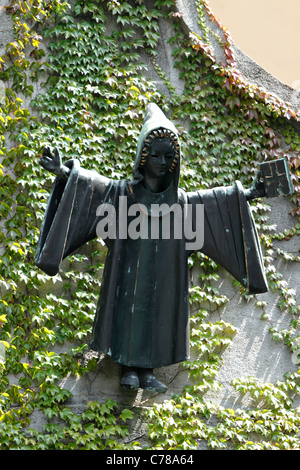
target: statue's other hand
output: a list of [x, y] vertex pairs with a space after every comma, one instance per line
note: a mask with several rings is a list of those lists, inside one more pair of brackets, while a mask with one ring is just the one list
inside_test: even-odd
[[52, 173], [56, 175], [60, 173], [62, 165], [62, 161], [59, 152], [57, 148], [54, 149], [54, 153], [52, 154], [50, 149], [49, 147], [45, 147], [42, 155], [40, 159], [40, 163], [43, 168]]
[[246, 196], [248, 201], [249, 200], [250, 200], [263, 197], [266, 195], [265, 190], [264, 184], [261, 178], [261, 173], [259, 170], [258, 172], [251, 188], [245, 191]]
[[262, 197], [266, 196], [264, 183], [261, 177], [261, 171], [258, 171], [252, 187], [253, 191], [256, 193], [256, 197]]

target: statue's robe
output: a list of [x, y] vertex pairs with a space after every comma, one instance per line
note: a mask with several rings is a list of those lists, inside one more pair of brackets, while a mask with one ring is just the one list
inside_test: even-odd
[[[188, 193], [179, 188], [180, 164], [180, 153], [178, 133], [175, 127], [155, 104], [151, 103], [147, 107], [143, 126], [138, 139], [136, 157], [133, 170], [134, 181], [116, 181], [105, 178], [96, 172], [82, 169], [76, 159], [67, 163], [71, 171], [67, 181], [57, 178], [52, 189], [40, 234], [36, 256], [36, 265], [51, 276], [56, 274], [63, 259], [89, 241], [97, 237], [97, 228], [102, 216], [98, 215], [97, 208], [103, 204], [109, 204], [115, 208], [117, 227], [115, 236], [104, 238], [108, 248], [100, 295], [95, 317], [90, 345], [92, 349], [108, 354], [119, 364], [148, 368], [161, 367], [186, 360], [189, 355], [189, 340], [188, 257], [192, 252], [185, 237], [177, 237], [175, 233], [175, 219], [170, 216], [172, 228], [169, 238], [163, 236], [134, 239], [130, 236], [124, 237], [118, 225], [120, 209], [120, 197], [126, 198], [128, 208], [135, 204], [145, 207], [142, 223], [150, 225], [149, 210], [153, 204], [166, 205], [180, 204], [183, 208], [189, 205], [195, 209], [198, 204], [204, 204], [204, 244], [201, 251], [226, 269], [251, 293], [265, 292], [267, 287], [259, 241], [252, 216], [240, 182], [231, 187]], [[159, 133], [162, 129], [169, 131], [176, 140], [173, 170], [166, 174], [164, 180], [165, 190], [159, 193], [152, 193], [143, 188], [143, 150], [154, 132]], [[197, 224], [194, 210], [192, 223], [194, 231]], [[129, 226], [132, 221], [129, 216], [127, 220]]]
[[[107, 238], [105, 242], [108, 248], [100, 295], [94, 322], [90, 347], [111, 356], [113, 360], [121, 364], [149, 368], [165, 366], [186, 360], [189, 356], [189, 342], [188, 257], [193, 250], [186, 250], [187, 239], [174, 239], [171, 234], [170, 239], [137, 239]], [[174, 182], [162, 193], [148, 193], [139, 180], [129, 181], [118, 181], [107, 179], [96, 172], [82, 169], [76, 159], [67, 163], [71, 171], [67, 182], [57, 178], [54, 184], [42, 226], [36, 256], [36, 265], [52, 277], [57, 273], [63, 259], [89, 241], [97, 237], [97, 225], [101, 219], [96, 213], [98, 207], [104, 203], [112, 204], [118, 217], [120, 196], [127, 196], [128, 207], [138, 202], [148, 208], [152, 204], [173, 203], [197, 205], [204, 204], [204, 244], [201, 251], [226, 269], [251, 293], [266, 292], [267, 288], [260, 246], [252, 215], [240, 183], [227, 187], [188, 193], [178, 189]]]

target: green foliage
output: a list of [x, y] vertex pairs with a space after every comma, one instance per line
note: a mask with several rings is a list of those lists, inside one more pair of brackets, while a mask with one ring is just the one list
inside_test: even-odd
[[[60, 274], [51, 280], [33, 265], [40, 225], [53, 179], [46, 177], [39, 165], [38, 156], [45, 145], [56, 145], [67, 159], [77, 157], [86, 168], [95, 169], [112, 178], [130, 178], [137, 140], [146, 104], [155, 100], [174, 120], [189, 123], [189, 132], [179, 124], [183, 153], [181, 187], [190, 190], [232, 183], [237, 178], [247, 185], [253, 180], [259, 160], [287, 155], [296, 189], [299, 176], [299, 136], [286, 119], [297, 116], [287, 104], [248, 83], [236, 70], [230, 35], [214, 17], [204, 0], [196, 2], [204, 38], [193, 36], [187, 38], [182, 34], [180, 12], [174, 12], [174, 2], [155, 0], [151, 9], [141, 1], [75, 0], [71, 6], [65, 1], [12, 0], [6, 10], [13, 20], [15, 40], [7, 44], [0, 62], [0, 80], [6, 84], [5, 101], [0, 103], [0, 207], [1, 223], [0, 240], [2, 248], [0, 264], [0, 352], [5, 348], [5, 360], [0, 363], [0, 449], [134, 449], [140, 447], [139, 443], [126, 444], [129, 423], [135, 415], [110, 400], [104, 403], [89, 402], [81, 413], [74, 413], [69, 405], [73, 394], [61, 385], [69, 375], [80, 378], [97, 368], [96, 359], [82, 360], [92, 325], [103, 268], [104, 249], [97, 243], [89, 244], [89, 249], [71, 256]], [[251, 411], [225, 409], [206, 400], [205, 392], [221, 388], [218, 378], [223, 352], [235, 334], [235, 327], [222, 321], [210, 322], [210, 312], [223, 306], [229, 300], [215, 288], [219, 267], [202, 255], [196, 255], [189, 260], [190, 268], [199, 267], [202, 274], [190, 290], [191, 315], [191, 345], [198, 359], [182, 364], [189, 372], [192, 384], [171, 399], [150, 409], [149, 435], [152, 447], [168, 449], [194, 449], [204, 440], [210, 448], [263, 449], [289, 449], [298, 447], [299, 411], [292, 408], [293, 398], [298, 392], [298, 374], [287, 375], [286, 380], [276, 384], [260, 383], [254, 378], [238, 379], [232, 384], [238, 393], [248, 393], [257, 404]], [[299, 198], [295, 193], [295, 227], [278, 235], [268, 223], [268, 205], [260, 200], [254, 206], [253, 211], [265, 252], [266, 269], [270, 287], [278, 296], [278, 308], [292, 316], [290, 326], [282, 331], [270, 329], [273, 339], [283, 341], [293, 353], [298, 347], [296, 330], [299, 325], [299, 311], [293, 291], [275, 267], [277, 258], [290, 262], [299, 262], [299, 256], [274, 247], [274, 242], [299, 236]], [[157, 54], [161, 18], [174, 27], [170, 40], [176, 67], [185, 85], [182, 95], [178, 94], [164, 71], [160, 69]], [[164, 96], [155, 83], [147, 78], [141, 56], [146, 57], [168, 90], [168, 97]], [[223, 67], [216, 62], [211, 44], [212, 36], [223, 47], [225, 60]], [[45, 422], [43, 432], [32, 428], [33, 412], [41, 414]], [[205, 22], [206, 13], [219, 25], [220, 35], [213, 32]], [[267, 305], [262, 302], [256, 306], [263, 309], [262, 321], [268, 319]], [[43, 84], [43, 92], [34, 97], [36, 81]], [[244, 290], [238, 285], [243, 302], [249, 300]], [[23, 103], [31, 97], [32, 113]]]

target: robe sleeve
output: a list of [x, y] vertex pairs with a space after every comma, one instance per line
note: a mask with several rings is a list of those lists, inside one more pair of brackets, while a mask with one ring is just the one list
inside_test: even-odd
[[40, 232], [35, 260], [35, 264], [41, 269], [49, 275], [54, 276], [58, 271], [62, 260], [85, 243], [95, 238], [97, 221], [96, 212], [98, 206], [104, 202], [112, 203], [115, 194], [116, 182], [107, 178], [100, 176], [97, 172], [82, 169], [79, 164], [78, 160], [71, 160], [65, 164], [72, 170], [66, 182], [56, 177], [48, 202]]
[[199, 191], [187, 194], [189, 203], [193, 205], [196, 204], [204, 204], [204, 244], [200, 251], [213, 260], [224, 268], [247, 289], [250, 294], [267, 292], [268, 288], [264, 268], [263, 260], [260, 243], [251, 211], [243, 190], [241, 183], [237, 181], [233, 187], [224, 187], [208, 190]]

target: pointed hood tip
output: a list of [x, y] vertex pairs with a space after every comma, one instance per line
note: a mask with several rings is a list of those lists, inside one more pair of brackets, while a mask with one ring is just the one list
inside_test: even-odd
[[144, 122], [145, 123], [149, 120], [156, 118], [156, 119], [161, 120], [159, 119], [165, 120], [166, 118], [165, 114], [163, 112], [159, 106], [155, 103], [154, 102], [150, 102], [146, 107], [145, 111]]
[[[151, 128], [153, 130], [160, 127], [164, 127], [172, 131], [178, 136], [178, 132], [176, 128], [172, 122], [168, 119], [160, 107], [154, 102], [151, 102], [146, 106], [144, 119], [143, 126]], [[151, 126], [149, 125], [151, 121]]]

